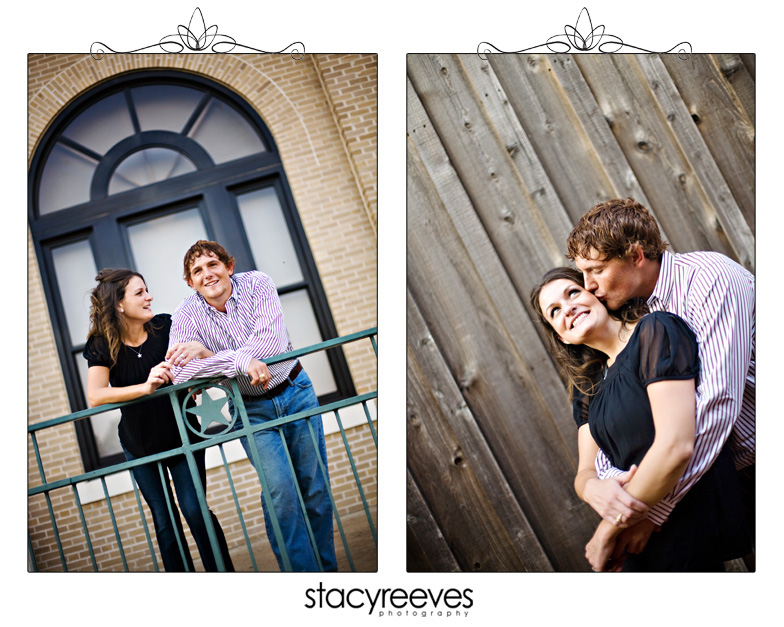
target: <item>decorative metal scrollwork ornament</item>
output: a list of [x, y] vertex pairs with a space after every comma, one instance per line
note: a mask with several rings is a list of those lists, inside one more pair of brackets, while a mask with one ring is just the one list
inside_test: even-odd
[[[200, 9], [196, 8], [187, 27], [183, 25], [178, 25], [176, 34], [168, 35], [160, 39], [158, 43], [127, 51], [117, 51], [100, 42], [93, 42], [90, 53], [95, 60], [101, 60], [106, 53], [134, 53], [157, 48], [166, 53], [180, 53], [187, 49], [191, 52], [211, 52], [220, 54], [233, 52], [238, 48], [237, 52], [255, 52], [270, 54], [270, 52], [239, 44], [232, 36], [218, 33], [218, 25], [207, 27]], [[296, 41], [277, 53], [289, 52], [294, 59], [299, 60], [304, 56], [304, 44]]]

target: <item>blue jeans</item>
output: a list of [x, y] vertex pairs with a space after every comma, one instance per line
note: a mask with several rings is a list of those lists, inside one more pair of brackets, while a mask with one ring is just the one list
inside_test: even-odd
[[[137, 484], [151, 511], [157, 539], [164, 568], [167, 572], [182, 572], [186, 570], [193, 572], [194, 566], [185, 537], [177, 506], [166, 471], [169, 470], [175, 487], [179, 506], [187, 522], [198, 548], [205, 571], [219, 571], [211, 546], [207, 529], [185, 456], [181, 455], [161, 460], [168, 496], [172, 509], [174, 524], [170, 515], [157, 463], [143, 464], [132, 469]], [[213, 512], [209, 510], [226, 571], [234, 570], [221, 526]], [[205, 450], [193, 451], [202, 487], [206, 485]], [[137, 459], [123, 446], [126, 459], [130, 461]], [[185, 558], [184, 563], [177, 540], [179, 536]]]
[[[286, 551], [294, 572], [337, 571], [332, 522], [332, 507], [328, 491], [329, 483], [326, 451], [321, 416], [315, 415], [307, 419], [302, 419], [283, 425], [282, 430], [302, 497], [317, 549], [320, 566], [313, 548], [297, 494], [294, 481], [278, 428], [259, 431], [254, 437], [263, 471], [268, 487], [270, 500], [279, 524]], [[252, 427], [319, 406], [309, 377], [303, 369], [287, 389], [274, 398], [242, 397]], [[268, 538], [280, 569], [284, 568], [280, 549], [271, 521], [266, 500], [263, 493], [261, 499]], [[252, 464], [253, 459], [247, 438], [240, 440]], [[316, 451], [307, 422], [311, 425], [318, 447]], [[235, 429], [241, 427], [243, 421], [238, 417]], [[323, 473], [318, 459], [319, 455], [324, 467]], [[234, 407], [230, 407], [233, 416]]]

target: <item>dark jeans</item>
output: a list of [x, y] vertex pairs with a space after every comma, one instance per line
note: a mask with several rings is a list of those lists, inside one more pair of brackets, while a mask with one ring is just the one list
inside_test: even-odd
[[[303, 419], [285, 424], [281, 429], [285, 438], [285, 445], [277, 428], [256, 432], [254, 439], [269, 491], [268, 497], [275, 512], [292, 570], [298, 572], [337, 571], [332, 524], [333, 514], [329, 493], [329, 476], [322, 472], [319, 457], [326, 470], [327, 458], [321, 416], [316, 414], [307, 420]], [[287, 416], [318, 407], [318, 401], [307, 373], [303, 370], [285, 391], [271, 399], [242, 397], [251, 426], [259, 425]], [[268, 539], [281, 571], [284, 567], [281, 550], [271, 522], [267, 500], [263, 494], [261, 499]], [[295, 482], [299, 485], [307, 516], [307, 522], [300, 506]], [[252, 464], [253, 456], [246, 437], [240, 439]], [[308, 423], [312, 428], [316, 441], [317, 449], [313, 444]], [[316, 549], [312, 547], [308, 525], [312, 531]], [[294, 473], [292, 474], [286, 451], [290, 454]], [[239, 419], [234, 427], [238, 429], [242, 423]], [[230, 400], [230, 412], [235, 411]]]
[[[187, 522], [198, 548], [205, 570], [214, 572], [218, 570], [209, 539], [208, 532], [185, 456], [181, 455], [161, 461], [166, 487], [165, 493], [160, 476], [157, 463], [146, 464], [133, 468], [134, 477], [151, 511], [162, 560], [166, 572], [181, 572], [187, 570], [193, 573], [194, 565], [186, 541], [178, 509], [166, 471], [170, 472], [181, 511]], [[214, 513], [208, 508], [226, 571], [234, 570], [222, 529]], [[193, 452], [202, 487], [206, 485], [205, 450]], [[126, 459], [130, 461], [137, 459], [123, 446]], [[172, 508], [174, 522], [173, 526], [166, 498], [166, 491]], [[183, 561], [178, 542], [179, 536], [186, 562]]]

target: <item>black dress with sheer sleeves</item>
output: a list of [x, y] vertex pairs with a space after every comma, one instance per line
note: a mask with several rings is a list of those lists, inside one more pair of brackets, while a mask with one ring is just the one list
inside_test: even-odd
[[[634, 464], [639, 464], [654, 441], [655, 430], [647, 386], [657, 381], [699, 378], [698, 346], [693, 333], [681, 318], [665, 312], [654, 312], [644, 317], [637, 325], [626, 346], [606, 372], [597, 392], [587, 404], [578, 400], [574, 405], [574, 417], [579, 426], [587, 415], [589, 428], [595, 441], [616, 468], [627, 470]], [[623, 571], [703, 571], [722, 570], [724, 561], [740, 557], [751, 550], [745, 526], [745, 513], [737, 475], [730, 452], [726, 446], [711, 467], [677, 504], [666, 523], [651, 536], [644, 551], [638, 555], [626, 555]]]

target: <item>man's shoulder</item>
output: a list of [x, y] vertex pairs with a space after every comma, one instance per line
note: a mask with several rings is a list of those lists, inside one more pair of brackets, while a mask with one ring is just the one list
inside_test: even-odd
[[673, 262], [676, 272], [684, 272], [705, 277], [719, 277], [731, 275], [736, 275], [751, 278], [751, 273], [742, 266], [724, 254], [713, 251], [696, 251], [692, 252], [673, 254]]
[[171, 316], [172, 322], [176, 323], [179, 320], [184, 316], [187, 316], [196, 310], [200, 305], [200, 297], [198, 293], [194, 292], [194, 293], [186, 297], [179, 305]]
[[739, 265], [733, 260], [724, 254], [714, 251], [690, 251], [692, 252], [678, 253], [673, 254], [676, 264], [681, 265], [703, 266], [708, 265]]
[[274, 283], [269, 275], [257, 270], [234, 274], [232, 278], [234, 285], [241, 294], [244, 290], [271, 289], [275, 289]]
[[246, 283], [260, 281], [271, 281], [271, 277], [263, 272], [256, 270], [252, 270], [234, 274], [232, 278], [236, 283]]

